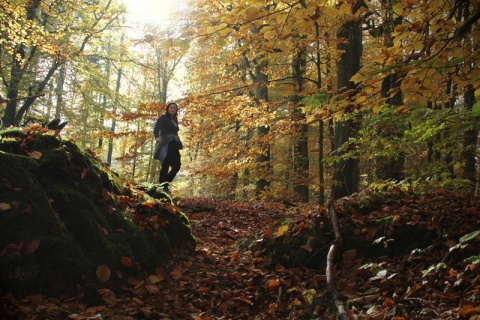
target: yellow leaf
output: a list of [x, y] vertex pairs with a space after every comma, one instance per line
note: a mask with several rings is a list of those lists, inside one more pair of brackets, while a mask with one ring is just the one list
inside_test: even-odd
[[285, 23], [287, 16], [287, 15], [280, 12], [280, 13], [275, 14], [275, 16], [277, 24], [282, 25]]
[[342, 15], [350, 15], [348, 14], [352, 13], [352, 5], [350, 3], [344, 2], [339, 8], [339, 13]]
[[396, 108], [398, 109], [396, 109], [398, 113], [403, 114], [409, 113], [407, 112], [409, 111], [408, 107], [407, 107], [403, 105], [398, 107]]
[[11, 205], [7, 203], [0, 203], [0, 211], [4, 211], [9, 210], [11, 209]]
[[356, 103], [359, 104], [360, 104], [366, 101], [367, 100], [367, 96], [363, 95], [361, 96], [357, 96], [356, 99]]
[[280, 226], [277, 231], [276, 237], [279, 237], [283, 235], [288, 231], [289, 227], [288, 225], [282, 225], [284, 226]]
[[361, 73], [357, 73], [351, 77], [351, 81], [355, 82], [353, 83], [358, 83], [362, 81], [363, 81], [364, 77]]
[[270, 30], [264, 33], [264, 38], [267, 39], [271, 39], [275, 37], [276, 37], [277, 34], [275, 30]]
[[422, 42], [418, 41], [417, 40], [414, 44], [414, 47], [415, 51], [422, 51], [424, 47], [424, 44]]
[[254, 20], [260, 16], [260, 13], [258, 8], [252, 6], [252, 7], [247, 8], [246, 13], [245, 11], [246, 19], [249, 20]]

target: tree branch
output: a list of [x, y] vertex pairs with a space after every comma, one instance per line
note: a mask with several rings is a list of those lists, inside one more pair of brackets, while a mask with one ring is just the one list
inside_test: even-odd
[[342, 301], [338, 297], [338, 293], [335, 286], [334, 271], [334, 260], [337, 250], [342, 247], [343, 241], [339, 230], [339, 226], [336, 211], [334, 207], [334, 195], [331, 191], [329, 202], [328, 209], [329, 214], [335, 234], [335, 239], [328, 253], [327, 258], [326, 278], [327, 284], [327, 292], [334, 301], [336, 308], [337, 308], [338, 318], [344, 320], [348, 320], [348, 315]]

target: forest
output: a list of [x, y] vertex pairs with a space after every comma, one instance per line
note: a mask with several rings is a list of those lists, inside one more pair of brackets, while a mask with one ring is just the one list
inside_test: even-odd
[[181, 132], [185, 145], [182, 170], [176, 187], [181, 194], [192, 196], [200, 195], [242, 200], [290, 200], [324, 204], [332, 191], [336, 199], [375, 184], [395, 184], [417, 190], [439, 187], [478, 189], [477, 141], [479, 112], [478, 29], [479, 14], [477, 1], [450, 1], [434, 3], [419, 0], [387, 1], [340, 1], [254, 2], [196, 1], [157, 26], [148, 23], [133, 33], [123, 3], [112, 1], [1, 1], [1, 111], [3, 127], [44, 124], [57, 117], [69, 122], [63, 132], [74, 138], [82, 148], [93, 150], [115, 171], [132, 181], [153, 183], [157, 180], [158, 163], [152, 159], [154, 144], [152, 131], [155, 119], [164, 111], [164, 103], [173, 99], [179, 103]]
[[[429, 1], [425, 0], [187, 0], [159, 22], [132, 21], [128, 5], [120, 0], [0, 0], [0, 158], [3, 167], [0, 171], [0, 231], [0, 266], [3, 270], [0, 307], [16, 319], [73, 319], [120, 318], [113, 310], [122, 308], [124, 319], [196, 319], [239, 318], [266, 319], [349, 318], [394, 319], [469, 318], [478, 316], [478, 243], [480, 239], [478, 218], [480, 101], [480, 0]], [[33, 295], [22, 302], [5, 293], [6, 269], [17, 270], [45, 249], [46, 241], [60, 241], [83, 257], [73, 276], [59, 271], [60, 281], [90, 273], [89, 284], [100, 281], [95, 290], [107, 307], [88, 308], [75, 299], [52, 302]], [[152, 126], [171, 100], [179, 105], [180, 135], [183, 143], [181, 171], [173, 183], [173, 198], [155, 193], [161, 163], [153, 158], [155, 144]], [[100, 262], [102, 254], [74, 246], [85, 236], [73, 231], [75, 218], [55, 213], [68, 207], [70, 197], [78, 210], [84, 200], [95, 214], [85, 220], [104, 247], [110, 262]], [[29, 214], [42, 208], [49, 212], [48, 224], [61, 240], [38, 240], [48, 235], [39, 229], [30, 234], [8, 228], [8, 223], [36, 226], [10, 216], [14, 211]], [[129, 274], [133, 265], [147, 278], [129, 278], [129, 300], [116, 299], [109, 275]], [[153, 273], [148, 251], [163, 260], [165, 252], [155, 252], [159, 233], [166, 248], [173, 244], [175, 259]], [[409, 272], [401, 277], [412, 286], [400, 286], [400, 270], [411, 268], [423, 273], [424, 282]], [[166, 284], [180, 289], [165, 295], [163, 302], [152, 300]], [[342, 266], [334, 272], [331, 264], [336, 250], [343, 250]], [[176, 225], [184, 236], [178, 245], [169, 225]], [[58, 118], [66, 127], [56, 131], [46, 125]], [[194, 241], [198, 256], [180, 252], [191, 248]], [[357, 267], [354, 280], [343, 269]], [[16, 191], [31, 190], [18, 201]], [[149, 250], [135, 253], [141, 241]], [[397, 291], [389, 292], [390, 281], [396, 281]], [[361, 293], [348, 282], [361, 282]], [[190, 300], [179, 299], [186, 292], [193, 292]], [[310, 262], [323, 273], [312, 274]], [[338, 296], [332, 277], [339, 279]], [[437, 299], [443, 307], [432, 306]], [[14, 178], [11, 168], [19, 171]], [[319, 298], [321, 291], [330, 295]]]

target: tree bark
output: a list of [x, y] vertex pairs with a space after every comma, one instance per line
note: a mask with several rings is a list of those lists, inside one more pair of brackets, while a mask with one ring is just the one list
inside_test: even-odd
[[[386, 180], [392, 180], [398, 182], [405, 179], [404, 167], [405, 159], [405, 152], [400, 152], [392, 156], [380, 157], [376, 160], [377, 164], [376, 172], [379, 179]], [[382, 84], [382, 97], [387, 98], [386, 102], [392, 109], [403, 104], [403, 99], [400, 87], [400, 80], [396, 73], [394, 72], [384, 77]], [[387, 7], [383, 21], [384, 39], [384, 43], [385, 47], [391, 47], [393, 44], [392, 32], [394, 31], [395, 26], [401, 22], [401, 17], [393, 18], [393, 5], [399, 1], [397, 0], [387, 0], [385, 5]], [[395, 138], [403, 136], [403, 133], [400, 128], [393, 123], [381, 123], [377, 133], [384, 138]], [[390, 99], [389, 95], [396, 91], [396, 92]]]
[[294, 179], [294, 189], [296, 197], [300, 202], [308, 203], [309, 199], [309, 189], [307, 184], [309, 175], [309, 164], [308, 141], [308, 126], [305, 122], [305, 115], [300, 109], [302, 105], [299, 103], [301, 99], [300, 93], [304, 90], [303, 78], [306, 66], [306, 58], [304, 49], [300, 49], [294, 57], [292, 65], [293, 69], [293, 77], [296, 94], [294, 95], [293, 102], [293, 106], [292, 119], [298, 124], [297, 129], [297, 135], [295, 136], [294, 149], [293, 171]]
[[[472, 182], [472, 190], [476, 189], [477, 180], [476, 165], [476, 154], [478, 135], [479, 134], [478, 130], [473, 129], [465, 132], [464, 136], [463, 147], [464, 164], [463, 171], [463, 178], [468, 180]], [[473, 88], [470, 88], [464, 95], [465, 104], [465, 108], [471, 111], [475, 102], [475, 97]]]
[[[339, 93], [351, 89], [356, 90], [356, 86], [350, 80], [353, 75], [360, 70], [360, 61], [363, 49], [362, 42], [362, 37], [361, 22], [357, 20], [350, 20], [343, 24], [336, 36], [340, 41], [337, 47], [342, 54], [337, 64], [337, 86]], [[333, 191], [336, 199], [349, 195], [358, 191], [360, 174], [359, 173], [359, 159], [350, 157], [352, 158], [342, 160], [335, 165], [334, 179], [335, 183]], [[350, 138], [356, 136], [359, 129], [359, 123], [353, 117], [348, 120], [338, 121], [335, 126], [334, 150], [337, 150], [350, 140]], [[348, 146], [347, 151], [354, 151], [354, 146]], [[345, 151], [337, 154], [344, 155]]]

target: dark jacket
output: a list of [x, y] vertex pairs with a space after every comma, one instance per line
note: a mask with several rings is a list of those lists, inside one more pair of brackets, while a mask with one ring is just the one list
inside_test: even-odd
[[155, 138], [161, 137], [159, 136], [161, 135], [165, 135], [165, 136], [169, 134], [178, 135], [178, 133], [179, 129], [178, 124], [171, 120], [167, 114], [162, 114], [157, 120], [154, 127], [154, 134]]
[[156, 159], [163, 163], [167, 155], [168, 151], [168, 145], [171, 143], [175, 143], [177, 148], [180, 150], [184, 147], [178, 136], [179, 127], [175, 122], [171, 120], [167, 114], [162, 114], [157, 120], [154, 127], [154, 134], [155, 138], [160, 137], [160, 142], [156, 146], [154, 155], [154, 159]]

